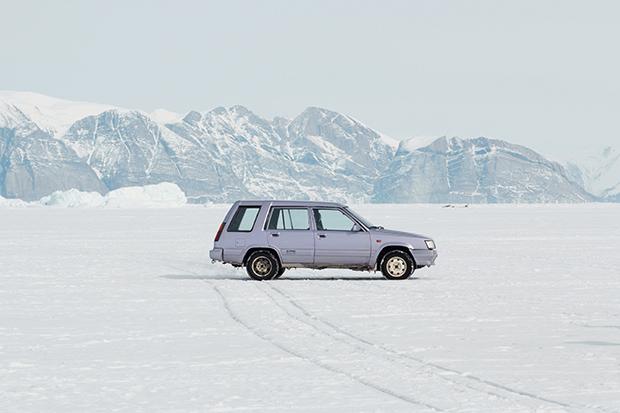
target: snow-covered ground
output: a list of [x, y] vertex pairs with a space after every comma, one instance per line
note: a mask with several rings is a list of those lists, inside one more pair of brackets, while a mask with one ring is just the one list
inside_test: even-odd
[[321, 411], [354, 412], [361, 411], [620, 412], [620, 205], [481, 206], [445, 209], [438, 205], [363, 205], [355, 208], [376, 224], [434, 235], [440, 254], [436, 267], [419, 271], [407, 281], [386, 281], [378, 274], [335, 270], [286, 272], [282, 279], [263, 283], [248, 281], [244, 271], [210, 263], [206, 255], [227, 206], [189, 206], [173, 209], [111, 209], [0, 208], [0, 412], [85, 411]]

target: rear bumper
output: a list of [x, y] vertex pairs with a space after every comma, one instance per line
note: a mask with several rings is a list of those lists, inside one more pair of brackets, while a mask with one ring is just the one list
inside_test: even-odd
[[223, 249], [221, 248], [213, 248], [213, 249], [209, 251], [209, 257], [212, 259], [210, 260], [219, 261], [223, 261]]
[[411, 251], [417, 266], [429, 266], [434, 265], [436, 259], [438, 254], [436, 249], [432, 250], [424, 249], [413, 249]]

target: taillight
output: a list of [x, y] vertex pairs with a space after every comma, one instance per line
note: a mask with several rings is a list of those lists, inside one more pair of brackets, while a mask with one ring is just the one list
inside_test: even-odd
[[217, 232], [215, 236], [214, 242], [220, 241], [219, 240], [219, 239], [224, 228], [225, 224], [225, 222], [222, 222], [219, 227]]

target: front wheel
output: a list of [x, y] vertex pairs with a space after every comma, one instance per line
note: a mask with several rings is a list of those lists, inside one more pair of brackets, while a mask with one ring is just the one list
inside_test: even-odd
[[410, 255], [403, 251], [396, 250], [387, 253], [383, 258], [380, 265], [381, 271], [384, 277], [391, 280], [396, 280], [407, 279], [413, 274], [415, 266], [413, 259]]
[[274, 278], [275, 279], [280, 278], [283, 274], [285, 272], [285, 268], [284, 267], [280, 267], [280, 269]]
[[246, 271], [251, 278], [258, 281], [266, 280], [270, 280], [277, 276], [280, 270], [280, 265], [277, 259], [271, 251], [260, 250], [252, 253], [248, 258], [246, 264]]

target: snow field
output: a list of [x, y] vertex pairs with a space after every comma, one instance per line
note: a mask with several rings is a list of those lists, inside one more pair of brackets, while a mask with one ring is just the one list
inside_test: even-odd
[[189, 206], [171, 209], [114, 209], [4, 208], [0, 214], [0, 411], [314, 411], [619, 412], [620, 400], [620, 205], [579, 205], [471, 206], [467, 208], [443, 208], [439, 205], [358, 205], [352, 207], [376, 224], [433, 235], [440, 253], [436, 267], [416, 271], [415, 278], [400, 282], [386, 281], [378, 274], [337, 270], [291, 270], [279, 280], [261, 283], [249, 281], [244, 270], [210, 263], [207, 256], [214, 234], [228, 206]]

